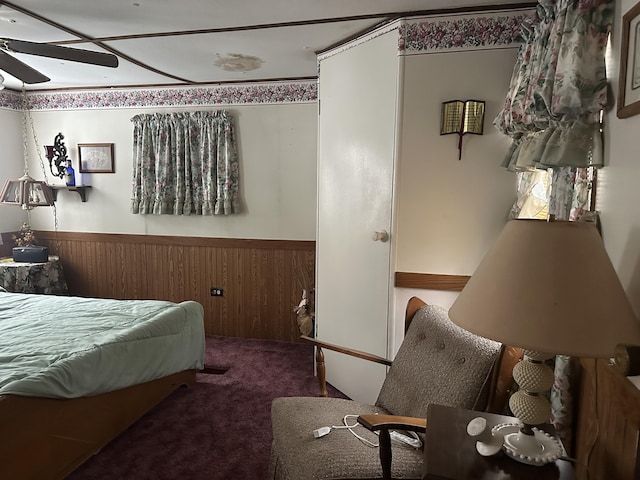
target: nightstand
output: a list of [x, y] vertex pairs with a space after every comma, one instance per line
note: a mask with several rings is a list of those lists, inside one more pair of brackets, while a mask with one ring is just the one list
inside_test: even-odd
[[[500, 423], [509, 423], [517, 420], [512, 417], [431, 404], [428, 408], [426, 434], [424, 452], [424, 480], [570, 480], [575, 479], [572, 463], [562, 459], [542, 466], [525, 465], [510, 458], [501, 452], [494, 456], [484, 457], [477, 453], [474, 439], [467, 434], [466, 428], [469, 421], [480, 416], [486, 418], [490, 427]], [[544, 430], [551, 432], [552, 427], [546, 426]]]
[[57, 256], [49, 256], [48, 262], [37, 263], [21, 262], [14, 262], [12, 258], [4, 258], [0, 259], [0, 286], [10, 292], [19, 293], [34, 293], [43, 294], [68, 295], [68, 287], [63, 272], [62, 266]]

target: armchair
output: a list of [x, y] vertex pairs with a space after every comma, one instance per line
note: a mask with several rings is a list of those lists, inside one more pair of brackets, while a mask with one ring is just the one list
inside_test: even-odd
[[[416, 297], [408, 303], [405, 338], [393, 362], [379, 357], [310, 339], [315, 344], [319, 379], [322, 392], [324, 384], [324, 368], [322, 348], [328, 349], [389, 365], [389, 369], [375, 405], [337, 398], [291, 397], [275, 399], [272, 405], [273, 440], [268, 477], [273, 480], [350, 479], [409, 479], [422, 478], [423, 451], [396, 441], [391, 449], [390, 430], [425, 432], [427, 406], [431, 403], [491, 411], [502, 411], [513, 383], [510, 377], [513, 364], [520, 358], [520, 351], [474, 335], [458, 327], [449, 320], [446, 308], [427, 305]], [[358, 415], [358, 422], [365, 427], [358, 430], [358, 434], [379, 445], [379, 449], [365, 445], [345, 430], [336, 430], [321, 438], [314, 438], [313, 431], [321, 427], [339, 425], [345, 415]]]

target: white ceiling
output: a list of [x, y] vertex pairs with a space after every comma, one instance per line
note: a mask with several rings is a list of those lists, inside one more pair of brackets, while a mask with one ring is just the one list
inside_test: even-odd
[[[480, 0], [172, 0], [14, 0], [10, 2], [0, 1], [0, 37], [37, 42], [48, 42], [70, 47], [115, 53], [119, 58], [119, 67], [112, 68], [62, 61], [38, 56], [10, 53], [18, 59], [51, 78], [49, 82], [24, 86], [28, 90], [124, 87], [159, 85], [213, 84], [227, 82], [235, 82], [309, 79], [317, 76], [316, 52], [338, 44], [382, 22], [417, 11], [421, 14], [436, 10], [496, 5]], [[0, 70], [7, 88], [20, 90], [23, 82]], [[515, 0], [508, 3], [532, 4], [523, 0]]]

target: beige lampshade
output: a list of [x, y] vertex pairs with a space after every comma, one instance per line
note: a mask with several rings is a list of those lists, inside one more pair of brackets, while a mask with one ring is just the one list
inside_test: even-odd
[[473, 333], [509, 345], [543, 352], [583, 357], [612, 357], [617, 344], [640, 345], [640, 326], [609, 258], [596, 227], [592, 223], [531, 220], [511, 220], [506, 226], [450, 309], [449, 315], [453, 322]]

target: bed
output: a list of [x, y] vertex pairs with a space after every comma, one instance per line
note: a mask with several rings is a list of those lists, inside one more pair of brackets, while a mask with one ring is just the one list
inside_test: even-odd
[[56, 479], [63, 478], [181, 385], [192, 385], [195, 380], [195, 372], [204, 366], [204, 341], [203, 308], [199, 303], [191, 301], [176, 303], [163, 301], [98, 299], [0, 292], [0, 473], [0, 478], [23, 479]]

